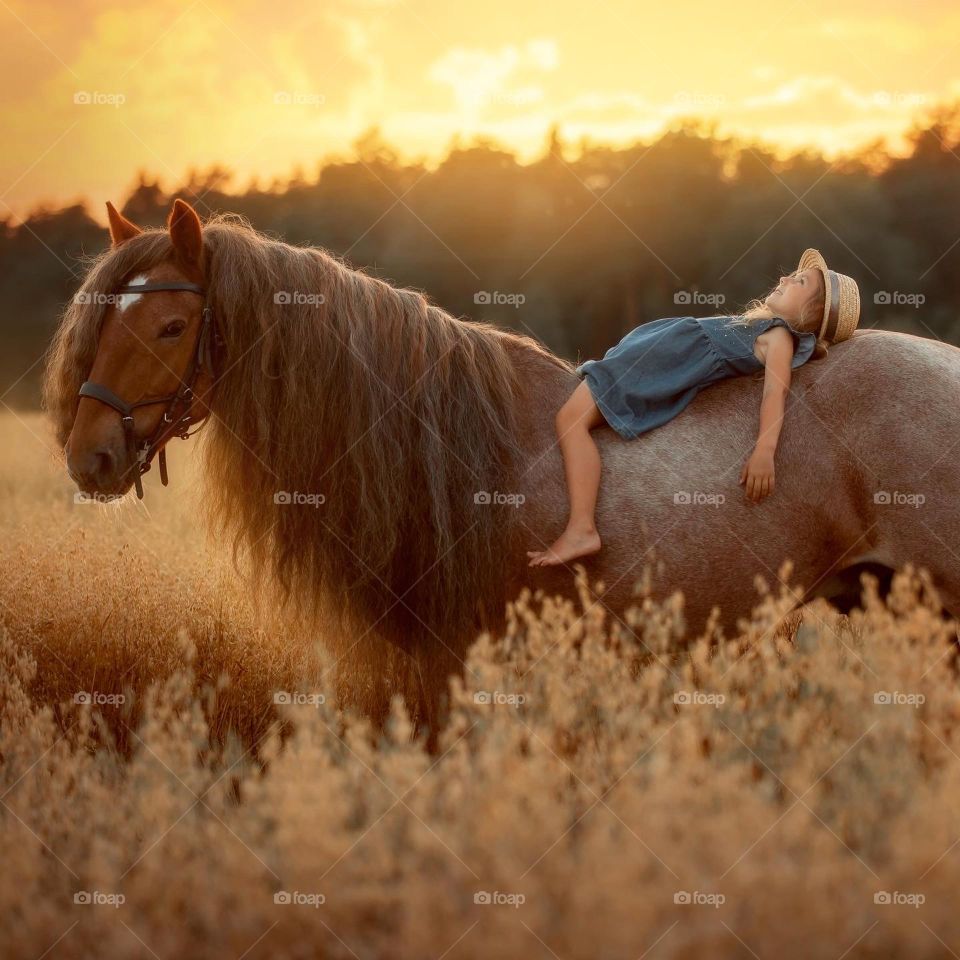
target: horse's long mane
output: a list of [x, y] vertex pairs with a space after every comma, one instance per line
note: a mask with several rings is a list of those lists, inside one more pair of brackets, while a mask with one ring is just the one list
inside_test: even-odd
[[[521, 387], [510, 354], [522, 345], [566, 369], [570, 366], [527, 338], [481, 323], [454, 318], [413, 289], [401, 289], [351, 268], [322, 249], [295, 247], [264, 237], [237, 216], [217, 216], [203, 226], [206, 283], [223, 342], [206, 443], [208, 489], [205, 500], [217, 529], [228, 532], [260, 584], [274, 583], [298, 605], [338, 613], [351, 630], [373, 625], [409, 644], [411, 636], [430, 647], [470, 628], [478, 610], [503, 601], [500, 571], [509, 543], [508, 510], [475, 504], [478, 491], [508, 491], [518, 454], [516, 407]], [[93, 363], [105, 307], [76, 301], [67, 308], [48, 360], [44, 397], [62, 443], [68, 438], [77, 407], [77, 390]], [[81, 292], [110, 292], [133, 275], [173, 258], [168, 232], [150, 229], [95, 259]], [[283, 494], [322, 498], [322, 503], [282, 503]]]

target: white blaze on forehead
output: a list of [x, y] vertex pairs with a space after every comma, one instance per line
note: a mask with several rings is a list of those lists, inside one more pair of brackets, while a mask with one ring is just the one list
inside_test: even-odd
[[[130, 306], [142, 299], [142, 294], [126, 293], [119, 295], [117, 302], [117, 308], [121, 314]], [[127, 286], [144, 285], [149, 281], [147, 275], [138, 275], [128, 282]]]

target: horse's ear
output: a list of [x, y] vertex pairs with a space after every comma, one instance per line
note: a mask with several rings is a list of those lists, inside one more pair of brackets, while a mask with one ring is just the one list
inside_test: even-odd
[[176, 254], [183, 264], [199, 268], [201, 264], [202, 244], [202, 226], [198, 215], [188, 203], [178, 198], [174, 203], [169, 215], [167, 225]]
[[140, 228], [120, 214], [110, 201], [106, 202], [111, 240], [114, 248], [142, 232]]

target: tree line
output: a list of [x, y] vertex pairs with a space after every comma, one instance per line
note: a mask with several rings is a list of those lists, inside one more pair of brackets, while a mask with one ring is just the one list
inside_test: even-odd
[[[599, 356], [631, 328], [655, 317], [735, 312], [753, 298], [765, 294], [810, 245], [819, 248], [833, 267], [859, 281], [862, 301], [861, 326], [895, 329], [960, 344], [960, 104], [939, 107], [909, 131], [906, 151], [892, 156], [879, 141], [832, 162], [812, 149], [778, 157], [768, 146], [718, 134], [716, 128], [694, 119], [681, 121], [654, 139], [619, 148], [590, 142], [566, 143], [554, 128], [535, 162], [523, 163], [497, 143], [481, 139], [453, 145], [437, 164], [403, 161], [375, 128], [359, 139], [348, 157], [323, 161], [313, 179], [298, 173], [284, 181], [232, 190], [233, 175], [224, 166], [191, 173], [169, 193], [144, 172], [127, 198], [110, 198], [134, 223], [162, 226], [173, 198], [184, 197], [205, 217], [216, 210], [240, 213], [260, 230], [294, 244], [320, 245], [355, 265], [401, 285], [417, 287], [454, 315], [490, 321], [533, 335], [553, 350], [574, 360]], [[2, 297], [0, 393], [8, 406], [36, 406], [42, 357], [60, 313], [84, 274], [83, 257], [102, 250], [108, 236], [84, 203], [57, 209], [38, 209], [21, 221], [0, 220], [0, 293]]]

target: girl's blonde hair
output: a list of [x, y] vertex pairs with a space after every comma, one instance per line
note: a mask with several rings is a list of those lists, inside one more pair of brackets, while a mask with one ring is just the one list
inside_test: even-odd
[[[825, 299], [825, 289], [822, 273], [815, 271], [818, 278], [818, 292], [802, 307], [799, 322], [790, 324], [800, 331], [818, 334], [822, 322]], [[730, 321], [731, 325], [749, 325], [759, 320], [777, 315], [765, 302], [766, 298], [751, 300], [742, 311]], [[827, 341], [818, 337], [810, 360], [821, 359], [827, 355], [829, 345]], [[770, 295], [777, 287], [773, 287], [766, 296]]]

